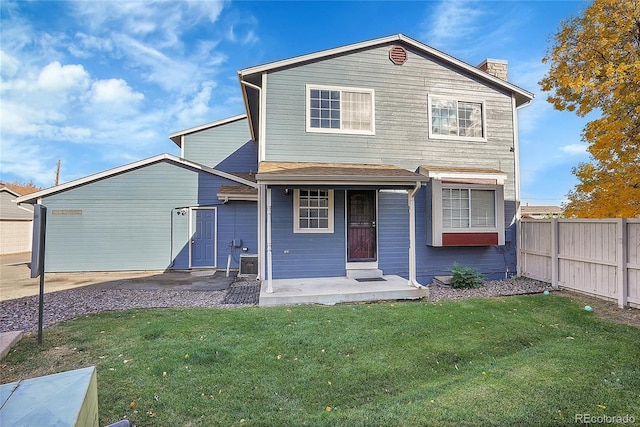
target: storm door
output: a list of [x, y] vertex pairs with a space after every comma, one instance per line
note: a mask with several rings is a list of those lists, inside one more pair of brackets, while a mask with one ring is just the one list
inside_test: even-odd
[[347, 196], [347, 262], [369, 262], [377, 260], [376, 233], [376, 190], [349, 190]]

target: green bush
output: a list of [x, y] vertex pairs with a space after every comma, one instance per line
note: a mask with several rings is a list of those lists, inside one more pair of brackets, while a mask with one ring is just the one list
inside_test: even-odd
[[478, 272], [476, 268], [461, 266], [459, 263], [455, 262], [451, 270], [452, 275], [451, 286], [454, 288], [479, 288], [484, 282], [485, 278], [482, 274]]

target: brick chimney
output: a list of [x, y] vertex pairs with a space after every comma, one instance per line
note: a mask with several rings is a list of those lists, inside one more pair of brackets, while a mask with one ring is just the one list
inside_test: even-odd
[[508, 81], [508, 64], [507, 60], [493, 59], [485, 59], [481, 64], [477, 66], [477, 68], [487, 73], [503, 80]]

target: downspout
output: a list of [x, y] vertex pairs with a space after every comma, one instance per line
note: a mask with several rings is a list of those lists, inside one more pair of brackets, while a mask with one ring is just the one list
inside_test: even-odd
[[267, 213], [267, 269], [268, 267], [267, 276], [267, 293], [273, 293], [272, 272], [272, 225], [271, 221], [272, 217], [272, 201], [271, 203], [272, 192], [271, 188], [267, 188], [266, 191]]
[[409, 220], [409, 276], [408, 285], [418, 288], [423, 288], [423, 286], [417, 282], [416, 276], [417, 272], [416, 263], [415, 240], [415, 197], [421, 186], [421, 182], [417, 181], [414, 188], [408, 192]]

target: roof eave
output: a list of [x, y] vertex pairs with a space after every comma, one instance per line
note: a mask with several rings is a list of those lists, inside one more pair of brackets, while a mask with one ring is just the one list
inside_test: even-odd
[[388, 176], [352, 175], [335, 175], [331, 176], [321, 175], [306, 175], [302, 176], [298, 175], [276, 174], [257, 174], [256, 177], [259, 184], [274, 185], [316, 185], [320, 184], [341, 185], [352, 185], [356, 184], [377, 185], [388, 185], [415, 186], [417, 182], [425, 182], [429, 179], [424, 176], [408, 177]]
[[258, 195], [237, 194], [231, 193], [227, 193], [229, 194], [218, 194], [218, 199], [222, 201], [258, 201]]
[[247, 118], [247, 113], [237, 115], [233, 116], [213, 122], [201, 125], [187, 129], [175, 132], [169, 135], [169, 139], [170, 139], [179, 147], [181, 147], [181, 137], [204, 130], [222, 125]]
[[401, 41], [414, 48], [435, 57], [452, 64], [476, 76], [508, 90], [516, 95], [516, 106], [524, 105], [534, 99], [534, 94], [519, 87], [509, 82], [489, 74], [473, 66], [443, 52], [411, 38], [403, 34], [397, 34], [329, 49], [272, 62], [240, 70], [238, 73], [241, 80], [250, 75], [266, 72], [279, 68], [287, 67], [323, 58], [396, 41]]
[[232, 174], [214, 169], [189, 160], [183, 159], [167, 153], [156, 156], [94, 174], [56, 186], [16, 198], [16, 203], [35, 203], [39, 198], [62, 192], [79, 186], [87, 184], [138, 168], [162, 161], [170, 161], [176, 163], [209, 173], [253, 188], [257, 188], [257, 183], [241, 178]]

